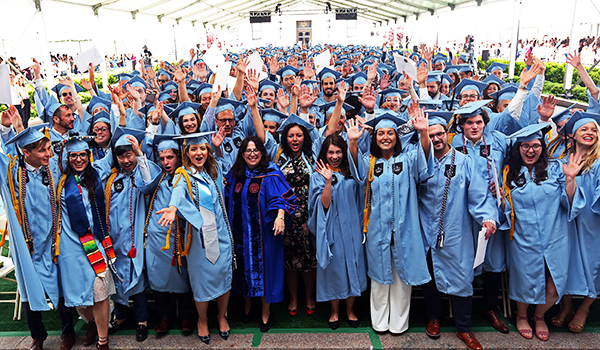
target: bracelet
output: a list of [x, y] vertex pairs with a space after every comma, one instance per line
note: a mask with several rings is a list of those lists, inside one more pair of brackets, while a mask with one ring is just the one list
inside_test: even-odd
[[279, 219], [284, 220], [284, 217], [281, 217], [279, 216], [275, 219]]
[[154, 122], [150, 121], [151, 124], [156, 126], [157, 125], [161, 124], [160, 123], [160, 121], [156, 122]]
[[523, 90], [527, 90], [527, 86], [523, 85], [521, 85], [520, 84], [519, 89]]

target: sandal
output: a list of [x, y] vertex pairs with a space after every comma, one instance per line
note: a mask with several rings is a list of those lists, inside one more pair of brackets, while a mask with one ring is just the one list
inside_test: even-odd
[[[521, 329], [517, 328], [517, 329], [521, 336], [522, 336], [527, 339], [532, 339], [533, 335], [533, 331], [530, 329]], [[518, 323], [519, 321], [526, 320], [527, 322], [527, 316], [522, 316], [517, 313], [516, 314], [516, 323]]]
[[554, 327], [561, 328], [566, 324], [570, 324], [569, 323], [573, 318], [575, 314], [576, 313], [572, 310], [562, 319], [558, 319], [558, 315], [553, 317], [552, 316], [551, 323]]
[[536, 330], [535, 334], [537, 338], [543, 341], [547, 341], [549, 338], [549, 332], [547, 331], [538, 331], [537, 328], [537, 322], [540, 321], [545, 323], [545, 320], [543, 316], [542, 317], [538, 317], [534, 315], [534, 320], [536, 323]]
[[[587, 318], [589, 314], [589, 309], [585, 311], [586, 315], [583, 322], [581, 324], [579, 323], [572, 322], [568, 323], [568, 327], [571, 332], [576, 333], [581, 333], [583, 330], [587, 320]], [[580, 310], [584, 311], [580, 308], [579, 307], [578, 311]]]

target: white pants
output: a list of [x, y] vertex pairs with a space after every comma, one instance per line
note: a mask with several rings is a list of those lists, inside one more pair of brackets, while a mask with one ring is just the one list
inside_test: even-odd
[[393, 333], [400, 333], [405, 332], [408, 328], [408, 324], [411, 296], [412, 287], [404, 283], [399, 277], [392, 259], [393, 284], [389, 285], [383, 285], [371, 280], [371, 293], [370, 300], [371, 320], [373, 329], [380, 332], [389, 331]]

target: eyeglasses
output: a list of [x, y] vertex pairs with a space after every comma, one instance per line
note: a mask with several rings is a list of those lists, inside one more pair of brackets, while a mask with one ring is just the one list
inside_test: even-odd
[[532, 149], [536, 152], [540, 150], [542, 146], [539, 144], [531, 145], [531, 146], [527, 144], [521, 144], [520, 147], [521, 150], [525, 152], [527, 152], [531, 149]]
[[260, 150], [256, 149], [251, 149], [253, 150], [248, 149], [246, 150], [245, 150], [244, 154], [250, 156], [248, 155], [254, 154], [258, 155], [261, 154]]
[[386, 97], [385, 102], [399, 102], [399, 99], [397, 98], [387, 98]]
[[219, 119], [217, 118], [218, 121], [224, 124], [235, 124], [235, 119]]
[[70, 153], [68, 157], [69, 157], [69, 159], [74, 161], [78, 159], [84, 160], [88, 158], [89, 156], [87, 152], [83, 153], [77, 154]]
[[94, 128], [92, 131], [97, 134], [100, 133], [105, 133], [109, 131], [109, 129], [105, 127], [101, 127], [103, 128]]
[[72, 96], [72, 93], [70, 92], [65, 92], [61, 94], [63, 97], [70, 96]]
[[158, 79], [158, 82], [165, 83], [169, 81], [166, 79]]
[[460, 98], [465, 99], [476, 99], [480, 96], [476, 94], [466, 95], [468, 94], [464, 94], [460, 96], [462, 97]]
[[445, 132], [439, 132], [435, 134], [430, 134], [429, 137], [431, 139], [438, 138], [442, 138], [444, 136]]

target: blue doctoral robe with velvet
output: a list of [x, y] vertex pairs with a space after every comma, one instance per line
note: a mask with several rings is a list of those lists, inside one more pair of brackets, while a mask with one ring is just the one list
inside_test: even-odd
[[[178, 216], [182, 217], [191, 227], [186, 224], [185, 235], [185, 243], [190, 245], [189, 256], [187, 257], [189, 270], [194, 272], [189, 275], [195, 301], [202, 302], [213, 300], [229, 291], [232, 285], [232, 272], [233, 268], [232, 253], [232, 238], [227, 226], [225, 208], [223, 193], [223, 179], [222, 174], [219, 170], [217, 179], [213, 180], [206, 172], [196, 172], [188, 171], [194, 194], [193, 201], [185, 179], [182, 175], [177, 182], [171, 197], [170, 205], [176, 207]], [[210, 229], [211, 223], [215, 223], [218, 241], [219, 257], [213, 265], [207, 258], [206, 254], [204, 230]], [[187, 235], [192, 234], [190, 239]]]
[[173, 175], [168, 174], [163, 171], [149, 186], [144, 187], [144, 193], [148, 195], [148, 206], [150, 205], [150, 200], [154, 195], [154, 200], [152, 207], [147, 207], [150, 214], [146, 231], [147, 238], [146, 259], [146, 268], [149, 272], [148, 277], [150, 289], [161, 292], [184, 293], [190, 291], [190, 285], [188, 275], [187, 258], [181, 257], [181, 272], [179, 272], [177, 266], [173, 264], [174, 250], [176, 243], [175, 225], [173, 228], [169, 241], [169, 249], [163, 251], [162, 248], [166, 246], [166, 240], [169, 227], [162, 227], [157, 223], [161, 215], [156, 214], [157, 211], [168, 207], [171, 200], [174, 184]]
[[249, 297], [266, 297], [266, 303], [278, 303], [283, 299], [284, 289], [284, 268], [283, 235], [273, 235], [273, 227], [279, 208], [285, 211], [286, 226], [289, 224], [297, 206], [297, 200], [293, 191], [287, 183], [283, 174], [274, 163], [270, 163], [267, 173], [261, 173], [256, 170], [246, 169], [245, 176], [241, 178], [235, 178], [231, 170], [225, 177], [227, 184], [225, 188], [226, 203], [231, 227], [233, 231], [234, 245], [237, 261], [237, 269], [234, 273], [233, 289], [237, 293], [241, 293]]
[[[151, 177], [150, 183], [144, 183], [139, 167], [135, 168], [132, 173], [119, 172], [110, 189], [111, 198], [109, 219], [110, 223], [110, 234], [117, 259], [115, 265], [119, 277], [115, 279], [116, 294], [112, 296], [112, 300], [122, 305], [128, 305], [129, 296], [141, 293], [148, 285], [147, 277], [144, 268], [145, 259], [144, 238], [144, 227], [146, 216], [146, 204], [142, 189], [153, 181], [161, 171], [157, 165], [148, 161]], [[93, 163], [104, 183], [109, 178], [112, 164], [112, 153], [109, 153], [106, 157]], [[132, 248], [132, 242], [137, 252], [136, 257], [132, 258], [126, 256]], [[110, 203], [106, 203], [107, 208]]]
[[27, 211], [29, 225], [33, 243], [33, 253], [29, 252], [24, 235], [13, 206], [9, 189], [7, 175], [13, 176], [17, 198], [19, 202], [18, 175], [18, 166], [14, 167], [10, 174], [8, 164], [9, 160], [6, 155], [0, 153], [0, 177], [5, 210], [7, 217], [9, 239], [12, 259], [15, 266], [15, 275], [22, 301], [29, 302], [30, 309], [34, 311], [47, 311], [51, 308], [46, 300], [47, 296], [56, 308], [61, 291], [59, 289], [60, 282], [57, 265], [53, 262], [51, 249], [53, 236], [52, 227], [52, 204], [48, 187], [50, 173], [54, 180], [55, 190], [58, 183], [60, 173], [55, 159], [50, 160], [49, 168], [50, 172], [32, 172], [26, 169], [27, 179], [24, 205]]
[[[425, 252], [431, 251], [434, 275], [437, 288], [442, 293], [464, 297], [472, 296], [473, 288], [475, 249], [478, 231], [474, 231], [473, 224], [481, 226], [484, 220], [490, 219], [498, 221], [498, 212], [495, 199], [490, 196], [488, 188], [472, 158], [452, 149], [441, 159], [434, 159], [433, 177], [421, 184], [419, 213], [425, 245]], [[443, 229], [445, 234], [443, 247], [436, 249], [438, 230], [440, 224], [442, 204], [446, 182], [450, 178]], [[452, 167], [452, 155], [455, 151], [454, 167]]]
[[362, 243], [362, 210], [360, 198], [360, 183], [353, 178], [346, 179], [340, 172], [333, 172], [330, 208], [325, 209], [320, 201], [325, 187], [324, 177], [315, 171], [311, 176], [309, 200], [309, 216], [308, 227], [315, 237], [316, 242], [317, 274], [316, 292], [317, 301], [321, 302], [359, 296], [367, 287], [365, 249]]
[[[571, 236], [570, 232], [574, 227], [568, 223], [569, 202], [565, 189], [565, 178], [562, 168], [562, 162], [550, 161], [546, 170], [546, 177], [539, 185], [535, 183], [535, 173], [531, 176], [525, 165], [521, 168], [519, 177], [510, 183], [512, 202], [512, 209], [515, 215], [514, 236], [512, 242], [508, 234], [506, 239], [507, 255], [507, 265], [509, 273], [509, 295], [512, 300], [530, 304], [545, 304], [546, 282], [546, 265], [554, 282], [558, 295], [557, 304], [565, 292], [569, 267]], [[504, 212], [503, 229], [510, 229], [511, 223], [510, 215], [511, 209], [507, 201]]]
[[[375, 164], [372, 184], [371, 211], [366, 238], [366, 247], [368, 275], [371, 279], [380, 284], [393, 284], [392, 263], [394, 264], [401, 280], [408, 285], [421, 285], [431, 280], [423, 247], [423, 240], [419, 225], [419, 218], [417, 196], [417, 183], [424, 181], [429, 177], [433, 166], [432, 154], [426, 160], [422, 147], [418, 146], [414, 151], [404, 152], [387, 160], [383, 158], [378, 158]], [[352, 161], [350, 167], [352, 176], [361, 182], [361, 195], [365, 193], [369, 166], [369, 154], [363, 156], [359, 149], [358, 162], [357, 168]]]

